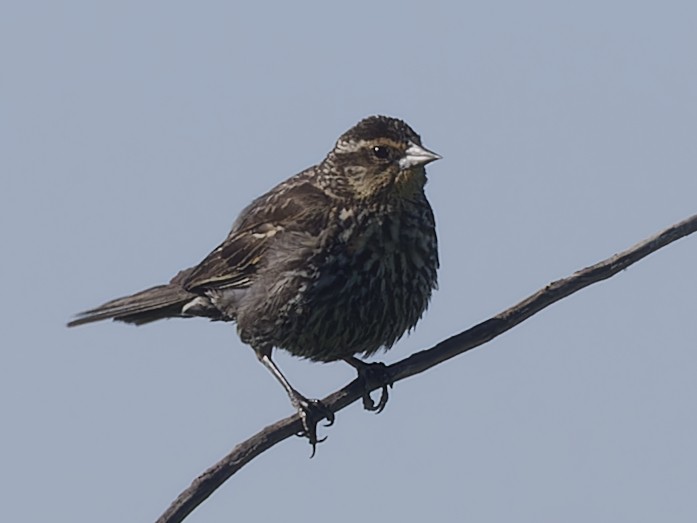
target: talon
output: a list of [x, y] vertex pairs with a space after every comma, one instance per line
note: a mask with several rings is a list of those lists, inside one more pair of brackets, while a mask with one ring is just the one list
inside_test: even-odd
[[375, 403], [370, 395], [369, 391], [365, 390], [362, 397], [364, 409], [378, 414], [383, 411], [389, 399], [388, 386], [384, 384], [381, 389], [381, 395], [377, 405]]
[[272, 360], [270, 352], [272, 347], [264, 346], [255, 349], [260, 360], [269, 370], [284, 388], [293, 406], [297, 411], [300, 418], [303, 430], [295, 434], [298, 436], [307, 437], [312, 447], [312, 452], [311, 457], [315, 456], [316, 445], [326, 440], [326, 436], [321, 439], [317, 439], [317, 425], [322, 419], [326, 418], [328, 423], [323, 426], [329, 427], [334, 423], [335, 417], [334, 412], [316, 399], [310, 399], [306, 398], [295, 389], [291, 385], [280, 370]]
[[325, 441], [328, 437], [317, 438], [317, 425], [321, 420], [326, 418], [328, 422], [323, 426], [328, 427], [334, 423], [335, 419], [334, 413], [319, 400], [315, 399], [308, 399], [298, 393], [292, 401], [297, 410], [301, 420], [303, 431], [296, 435], [306, 437], [312, 447], [311, 459], [316, 454], [316, 445]]
[[[389, 379], [391, 378], [386, 365], [380, 362], [372, 363], [366, 363], [354, 357], [344, 359], [357, 370], [359, 378], [363, 381], [365, 388], [363, 392], [362, 400], [364, 409], [373, 412], [377, 414], [383, 411], [389, 399], [388, 386], [390, 389], [393, 385]], [[381, 395], [377, 405], [370, 395], [369, 384], [376, 381], [387, 382], [387, 384], [381, 386]]]
[[382, 412], [388, 401], [389, 397], [388, 386], [383, 384], [381, 391], [381, 396], [377, 406], [375, 409], [375, 413], [378, 414]]

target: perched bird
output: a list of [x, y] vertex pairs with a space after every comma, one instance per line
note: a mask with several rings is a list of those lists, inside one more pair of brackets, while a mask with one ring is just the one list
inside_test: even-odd
[[[226, 239], [197, 266], [181, 271], [168, 283], [114, 300], [78, 315], [69, 326], [109, 319], [140, 325], [164, 318], [200, 316], [215, 320], [236, 322], [240, 338], [254, 349], [258, 357], [283, 386], [302, 419], [304, 431], [313, 447], [317, 444], [316, 423], [325, 417], [331, 425], [334, 414], [317, 400], [309, 400], [292, 387], [271, 358], [274, 346], [313, 361], [347, 360], [362, 376], [371, 366], [355, 356], [369, 356], [381, 348], [389, 348], [420, 319], [437, 284], [438, 254], [433, 212], [423, 191], [426, 180], [425, 165], [441, 157], [422, 146], [420, 137], [404, 121], [384, 116], [372, 116], [363, 120], [343, 134], [322, 162], [299, 173], [253, 201], [238, 217]], [[381, 411], [388, 397], [386, 387], [377, 407], [365, 392], [364, 407]]]

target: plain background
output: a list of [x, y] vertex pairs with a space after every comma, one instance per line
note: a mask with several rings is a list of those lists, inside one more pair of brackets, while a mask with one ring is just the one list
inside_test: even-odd
[[[68, 331], [63, 325], [75, 312], [170, 279], [178, 270], [198, 262], [223, 239], [238, 211], [259, 193], [324, 157], [340, 134], [366, 115], [381, 113], [405, 118], [444, 159], [429, 166], [428, 195], [436, 211], [441, 249], [440, 288], [418, 329], [381, 358], [391, 363], [489, 317], [550, 282], [615, 253], [697, 211], [697, 5], [693, 2], [327, 2], [305, 3], [25, 1], [5, 4], [0, 19], [0, 224], [2, 235], [2, 343], [0, 369], [0, 495], [3, 521], [152, 522], [192, 479], [246, 437], [291, 412], [286, 396], [230, 326], [198, 320], [170, 321], [139, 328], [107, 322]], [[312, 461], [306, 441], [292, 437], [251, 463], [191, 515], [188, 521], [311, 521], [644, 522], [697, 520], [697, 320], [697, 236], [668, 247], [619, 275], [556, 304], [490, 344], [395, 386], [386, 412], [376, 417], [355, 404], [340, 415]], [[278, 361], [299, 389], [319, 398], [353, 379], [353, 370], [344, 364], [314, 365], [279, 353]]]

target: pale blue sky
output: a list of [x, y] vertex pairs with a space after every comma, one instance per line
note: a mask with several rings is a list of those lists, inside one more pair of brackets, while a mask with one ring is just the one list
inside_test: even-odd
[[[430, 166], [428, 194], [436, 212], [441, 248], [440, 288], [418, 329], [383, 357], [391, 363], [486, 318], [554, 280], [608, 256], [697, 211], [697, 5], [693, 2], [348, 2], [344, 3], [98, 2], [13, 2], [0, 15], [0, 221], [4, 283], [0, 377], [0, 494], [4, 521], [152, 522], [192, 479], [244, 438], [291, 412], [286, 396], [230, 326], [197, 320], [163, 322], [140, 328], [107, 322], [69, 331], [63, 324], [77, 311], [166, 280], [182, 268], [195, 264], [222, 240], [237, 213], [256, 195], [322, 158], [342, 132], [366, 115], [380, 113], [405, 118], [444, 159]], [[697, 236], [672, 245], [612, 279], [557, 304], [486, 346], [394, 387], [389, 407], [377, 417], [356, 405], [342, 412], [312, 461], [302, 439], [287, 440], [245, 468], [189, 517], [189, 522], [291, 520], [438, 522], [694, 522], [697, 518], [697, 379]], [[349, 366], [311, 364], [280, 354], [277, 359], [300, 390], [321, 397], [354, 378]]]

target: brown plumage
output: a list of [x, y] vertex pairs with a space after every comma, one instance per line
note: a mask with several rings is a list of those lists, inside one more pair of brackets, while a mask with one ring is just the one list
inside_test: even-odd
[[[196, 267], [182, 271], [168, 283], [116, 300], [80, 314], [69, 326], [107, 319], [141, 324], [164, 318], [201, 316], [216, 320], [236, 322], [241, 339], [253, 347], [260, 359], [283, 385], [303, 419], [305, 431], [313, 446], [317, 441], [315, 424], [323, 416], [331, 422], [334, 416], [318, 400], [308, 400], [290, 385], [270, 358], [273, 347], [282, 348], [295, 355], [317, 361], [346, 360], [362, 373], [368, 366], [353, 356], [373, 354], [382, 347], [389, 348], [407, 331], [414, 327], [426, 308], [437, 280], [438, 256], [433, 213], [423, 191], [426, 180], [424, 165], [440, 157], [424, 148], [418, 135], [403, 121], [383, 116], [367, 117], [340, 137], [334, 148], [322, 162], [290, 178], [252, 202], [239, 216], [226, 239]], [[380, 404], [375, 408], [366, 393], [365, 408], [381, 410], [387, 397], [385, 388]]]

